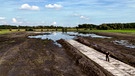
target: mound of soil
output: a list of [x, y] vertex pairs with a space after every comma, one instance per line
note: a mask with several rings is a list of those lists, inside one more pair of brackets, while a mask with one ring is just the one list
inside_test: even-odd
[[117, 45], [113, 43], [113, 41], [118, 40], [128, 40], [130, 43], [135, 44], [135, 36], [130, 35], [126, 34], [114, 33], [97, 33], [98, 35], [102, 35], [111, 37], [113, 37], [109, 39], [107, 38], [102, 39], [104, 38], [99, 38], [83, 37], [78, 37], [78, 39], [75, 39], [78, 41], [97, 50], [103, 53], [106, 53], [107, 51], [110, 52], [111, 56], [130, 65], [134, 67], [135, 67], [135, 48], [129, 48], [122, 45]]
[[[18, 32], [16, 33], [9, 33], [11, 34], [0, 35], [0, 76], [111, 76], [111, 74], [109, 73], [101, 67], [97, 65], [78, 52], [77, 51], [76, 49], [71, 46], [67, 43], [62, 40], [58, 41], [64, 46], [62, 47], [60, 47], [57, 45], [51, 40], [47, 39], [43, 40], [39, 39], [31, 39], [27, 37], [30, 35], [37, 35], [37, 34], [30, 32]], [[117, 34], [99, 33], [100, 35], [111, 36], [114, 38], [108, 39], [93, 38], [87, 37], [78, 37], [78, 41], [84, 44], [94, 48], [101, 52], [106, 53], [104, 52], [109, 51], [111, 54], [111, 56], [116, 58], [135, 67], [135, 49], [132, 49], [121, 46], [116, 45], [112, 43], [112, 41], [117, 40], [121, 40], [125, 39], [133, 43], [135, 42], [135, 37], [127, 35], [127, 36], [122, 34], [122, 35]]]
[[91, 60], [84, 55], [80, 52], [74, 47], [71, 45], [66, 41], [62, 39], [57, 41], [61, 44], [62, 44], [62, 45], [66, 50], [67, 54], [72, 57], [72, 58], [75, 62], [82, 70], [84, 72], [89, 76], [114, 76], [109, 72], [107, 71], [96, 63]]
[[84, 73], [79, 66], [77, 66], [72, 58], [66, 53], [65, 49], [54, 44], [55, 43], [51, 40], [45, 39], [47, 40], [35, 39], [31, 39], [27, 37], [30, 35], [36, 35], [33, 33], [23, 32], [19, 32], [17, 33], [13, 33], [4, 35], [0, 35], [0, 76], [77, 76], [86, 76], [88, 75]]

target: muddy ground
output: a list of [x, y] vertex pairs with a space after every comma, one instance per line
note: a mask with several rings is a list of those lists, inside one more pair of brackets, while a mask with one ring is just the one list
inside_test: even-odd
[[79, 66], [77, 66], [73, 59], [65, 52], [65, 49], [54, 44], [55, 43], [51, 40], [32, 39], [31, 39], [26, 36], [31, 35], [36, 35], [32, 33], [20, 32], [18, 33], [13, 33], [4, 35], [0, 35], [0, 76], [77, 76], [86, 76], [88, 75], [84, 73]]
[[110, 38], [103, 38], [105, 39], [101, 38], [97, 38], [85, 37], [78, 37], [77, 41], [78, 41], [86, 45], [96, 49], [97, 50], [103, 53], [106, 53], [108, 51], [110, 52], [111, 56], [130, 65], [134, 67], [135, 67], [135, 48], [129, 48], [122, 45], [117, 45], [113, 43], [113, 41], [118, 40], [128, 40], [129, 42], [130, 43], [135, 45], [135, 35], [131, 34], [128, 34], [124, 33], [126, 34], [118, 33], [95, 33], [99, 35], [113, 37], [109, 39]]
[[[51, 40], [45, 39], [46, 40], [36, 39], [31, 39], [27, 37], [30, 35], [36, 35], [35, 33], [21, 32], [17, 32], [19, 33], [14, 33], [2, 35], [0, 35], [0, 76], [113, 76], [101, 67], [91, 61], [81, 54], [77, 52], [77, 50], [67, 43], [62, 40], [57, 41], [63, 45], [63, 47], [60, 47], [57, 45]], [[122, 61], [131, 65], [135, 67], [135, 49], [126, 48], [122, 46], [118, 46], [113, 44], [112, 42], [113, 40], [117, 40], [126, 39], [133, 43], [135, 42], [135, 37], [131, 35], [120, 34], [104, 33], [97, 33], [101, 35], [110, 36], [114, 38], [108, 39], [95, 38], [87, 37], [78, 37], [78, 39], [77, 40], [82, 43], [94, 48], [101, 52], [106, 53], [104, 52], [109, 51], [111, 54], [111, 56]]]

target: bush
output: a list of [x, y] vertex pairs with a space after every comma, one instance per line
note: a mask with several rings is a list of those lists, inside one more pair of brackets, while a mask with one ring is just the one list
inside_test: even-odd
[[31, 28], [27, 28], [29, 29], [25, 29], [25, 31], [35, 31]]

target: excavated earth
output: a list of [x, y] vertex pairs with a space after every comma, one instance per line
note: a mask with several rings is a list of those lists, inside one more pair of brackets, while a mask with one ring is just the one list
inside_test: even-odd
[[[112, 76], [112, 74], [111, 74], [101, 67], [83, 55], [79, 52], [78, 52], [76, 48], [75, 48], [69, 44], [64, 40], [58, 40], [58, 42], [63, 46], [61, 47], [60, 47], [54, 43], [54, 41], [47, 39], [42, 40], [40, 39], [36, 39], [28, 38], [28, 36], [33, 35], [37, 35], [36, 33], [24, 32], [19, 32], [17, 33], [9, 33], [11, 34], [0, 35], [0, 76]], [[121, 40], [125, 39], [128, 40], [133, 43], [135, 42], [135, 37], [130, 35], [122, 34], [102, 33], [98, 33], [98, 34], [112, 37], [114, 38], [106, 39], [97, 38], [85, 37], [78, 37], [77, 41], [94, 48], [95, 49], [99, 51], [104, 53], [108, 50], [111, 54], [111, 56], [122, 61], [131, 65], [135, 67], [135, 49], [128, 48], [121, 46], [116, 45], [112, 43], [112, 41], [117, 40]]]
[[119, 40], [126, 40], [130, 43], [134, 45], [135, 45], [135, 35], [133, 34], [128, 34], [124, 33], [126, 34], [118, 33], [95, 33], [99, 35], [113, 37], [111, 38], [99, 38], [83, 37], [78, 37], [78, 39], [75, 39], [78, 41], [97, 50], [100, 52], [105, 53], [108, 51], [109, 53], [110, 51], [111, 56], [117, 59], [130, 65], [134, 67], [135, 67], [135, 48], [132, 48], [126, 47], [122, 45], [117, 45], [112, 41]]
[[9, 33], [11, 34], [0, 35], [0, 76], [77, 76], [88, 76], [88, 74], [83, 71], [82, 70], [78, 65], [76, 65], [75, 61], [66, 53], [65, 49], [54, 44], [55, 43], [51, 40], [45, 39], [46, 40], [36, 39], [31, 39], [27, 37], [30, 35], [37, 35], [33, 33], [22, 32], [18, 32], [20, 33]]

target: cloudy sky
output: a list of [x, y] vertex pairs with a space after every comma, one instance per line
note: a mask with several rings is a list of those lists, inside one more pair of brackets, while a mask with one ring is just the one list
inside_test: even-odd
[[0, 24], [4, 24], [21, 25], [47, 25], [66, 26], [77, 26], [78, 24], [89, 23], [95, 24], [110, 23], [115, 23], [122, 22], [120, 23], [127, 22], [135, 22], [135, 0], [0, 0]]

